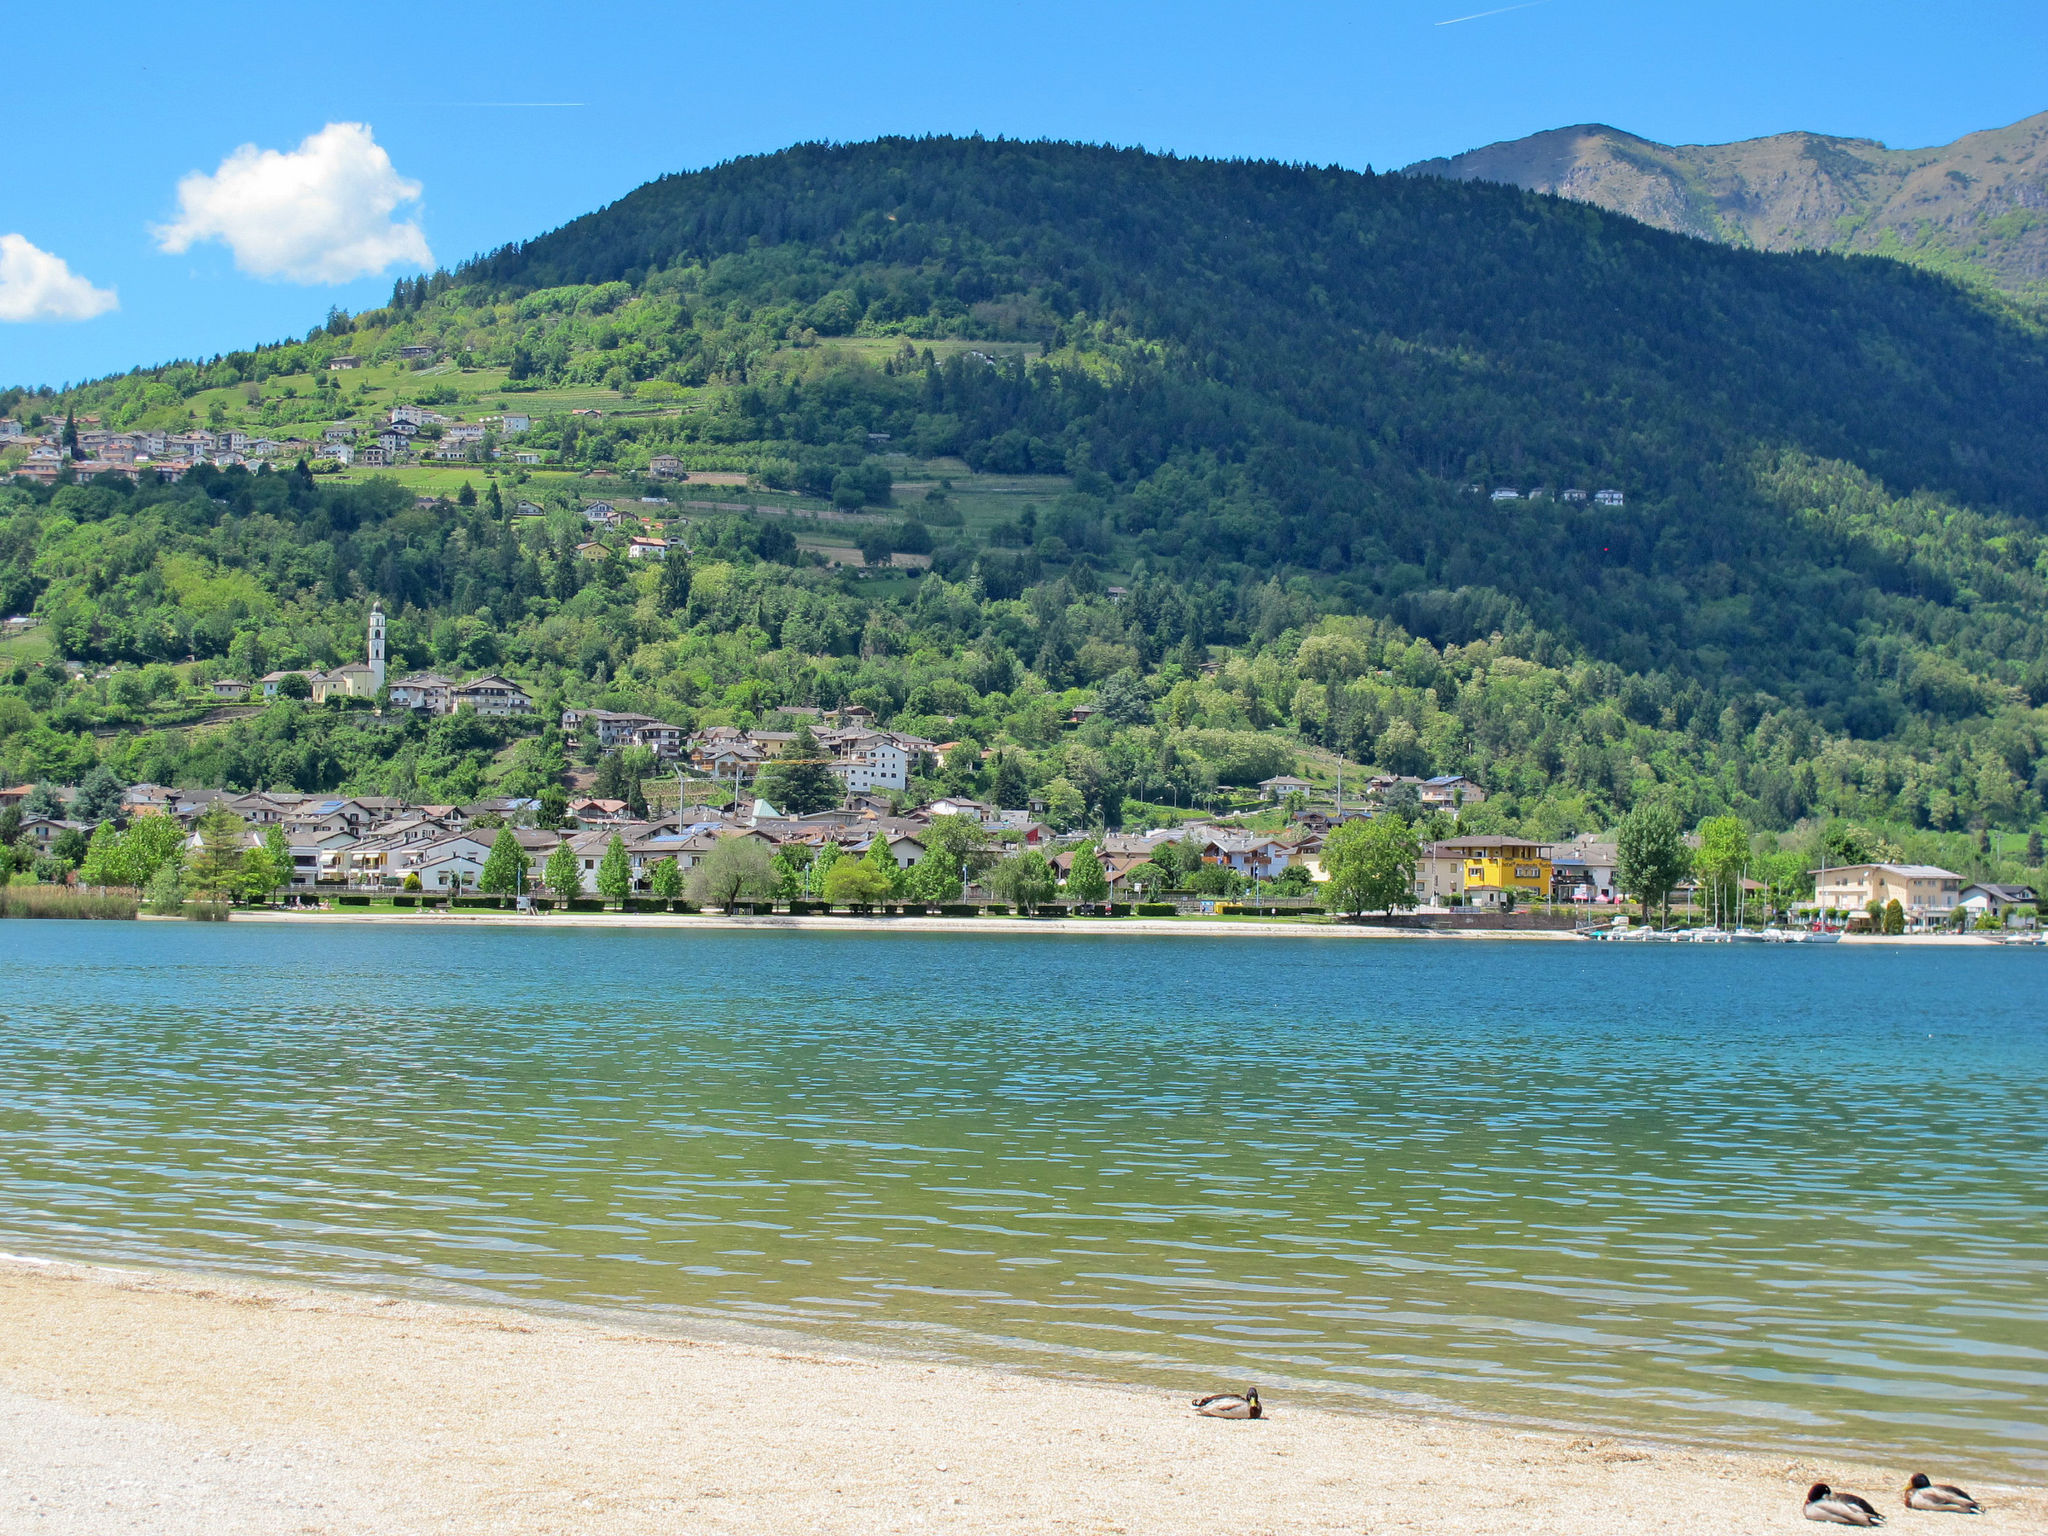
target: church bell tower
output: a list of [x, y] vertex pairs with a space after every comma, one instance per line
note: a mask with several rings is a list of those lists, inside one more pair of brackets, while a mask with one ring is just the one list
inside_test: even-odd
[[381, 691], [385, 685], [386, 659], [385, 622], [380, 602], [374, 602], [368, 623], [367, 660], [371, 676], [371, 691], [373, 695]]

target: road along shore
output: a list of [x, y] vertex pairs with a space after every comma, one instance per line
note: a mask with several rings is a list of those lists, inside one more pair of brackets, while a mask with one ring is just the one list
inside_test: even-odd
[[[1733, 1454], [1468, 1422], [1291, 1408], [1281, 1393], [1260, 1422], [1203, 1420], [1187, 1402], [1207, 1381], [1173, 1394], [851, 1354], [784, 1337], [718, 1338], [481, 1308], [219, 1278], [0, 1257], [0, 1527], [72, 1536], [267, 1536], [280, 1532], [356, 1536], [698, 1533], [1066, 1532], [1156, 1536], [1395, 1532], [1588, 1536], [1667, 1530], [1737, 1535], [1800, 1532], [1803, 1489], [1820, 1479], [1867, 1494], [1903, 1529], [1944, 1523], [1900, 1508], [1906, 1470], [1802, 1456]], [[2048, 1532], [2048, 1492], [1971, 1483], [1990, 1508], [1973, 1533]]]

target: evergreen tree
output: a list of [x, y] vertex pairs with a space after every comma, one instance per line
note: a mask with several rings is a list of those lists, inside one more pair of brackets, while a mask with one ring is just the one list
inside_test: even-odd
[[845, 793], [838, 778], [831, 772], [825, 752], [808, 723], [802, 722], [778, 758], [771, 759], [760, 774], [755, 793], [787, 816], [801, 816], [839, 806]]
[[223, 801], [217, 801], [199, 818], [196, 827], [202, 842], [190, 862], [189, 887], [209, 899], [220, 900], [233, 895], [239, 888], [248, 851], [246, 821]]
[[685, 549], [671, 548], [662, 562], [660, 581], [660, 593], [662, 605], [669, 613], [679, 615], [687, 611], [692, 587], [692, 575], [689, 556]]
[[998, 756], [991, 793], [991, 798], [999, 809], [1021, 809], [1026, 806], [1029, 796], [1028, 785], [1023, 771], [1012, 754], [1005, 752]]

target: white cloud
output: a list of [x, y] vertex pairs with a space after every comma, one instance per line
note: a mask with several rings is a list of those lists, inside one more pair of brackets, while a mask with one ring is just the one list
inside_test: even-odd
[[77, 321], [89, 319], [119, 307], [115, 291], [96, 288], [87, 279], [72, 272], [64, 260], [35, 246], [20, 234], [0, 234], [0, 322]]
[[178, 182], [179, 219], [153, 230], [162, 250], [179, 254], [199, 242], [218, 239], [229, 247], [239, 268], [257, 277], [311, 284], [338, 284], [382, 271], [395, 264], [431, 266], [431, 253], [418, 223], [393, 219], [394, 211], [420, 197], [421, 184], [400, 176], [366, 124], [332, 122], [288, 153], [244, 145], [228, 156], [213, 175], [193, 171]]

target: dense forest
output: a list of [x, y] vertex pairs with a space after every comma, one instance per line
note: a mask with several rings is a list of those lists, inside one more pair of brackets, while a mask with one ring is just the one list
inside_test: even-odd
[[[1052, 144], [895, 140], [798, 149], [663, 180], [539, 240], [398, 285], [388, 307], [320, 326], [307, 339], [51, 392], [0, 394], [0, 411], [172, 427], [218, 415], [226, 388], [253, 420], [317, 422], [352, 408], [324, 359], [428, 344], [463, 363], [417, 393], [487, 378], [495, 401], [529, 397], [555, 495], [544, 517], [513, 516], [513, 482], [478, 474], [475, 504], [422, 504], [393, 482], [230, 470], [167, 485], [0, 489], [0, 607], [38, 616], [56, 653], [112, 675], [72, 682], [23, 663], [0, 678], [0, 773], [72, 779], [100, 760], [129, 777], [463, 794], [559, 771], [559, 739], [473, 721], [425, 725], [291, 703], [222, 727], [195, 725], [193, 679], [351, 657], [372, 598], [390, 611], [396, 665], [508, 669], [549, 702], [643, 709], [687, 725], [756, 721], [775, 704], [862, 700], [911, 731], [965, 743], [945, 782], [987, 790], [997, 770], [1078, 790], [1091, 818], [1115, 825], [1129, 802], [1173, 805], [1321, 753], [1402, 773], [1465, 772], [1495, 791], [1478, 820], [1553, 837], [1603, 827], [1646, 794], [1775, 829], [1824, 813], [1907, 829], [2028, 828], [2043, 815], [2048, 723], [2048, 333], [2027, 311], [1885, 260], [1732, 251], [1512, 188]], [[930, 573], [878, 583], [823, 566], [772, 516], [697, 518], [688, 559], [646, 569], [578, 558], [573, 472], [634, 491], [653, 453], [890, 518], [882, 546], [930, 552]], [[965, 526], [942, 488], [912, 499], [902, 482], [936, 464], [960, 497], [983, 475], [1053, 476], [1035, 502], [994, 526]], [[1498, 488], [1616, 487], [1626, 505], [1488, 496]], [[565, 389], [608, 390], [623, 408], [596, 418], [550, 407]], [[1100, 711], [1078, 732], [1060, 725], [1077, 701]]]

